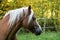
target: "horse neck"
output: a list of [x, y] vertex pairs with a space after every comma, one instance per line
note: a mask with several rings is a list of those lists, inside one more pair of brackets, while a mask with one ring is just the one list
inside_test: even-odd
[[0, 37], [4, 39], [7, 37], [9, 29], [8, 20], [9, 22], [10, 15], [7, 15], [6, 17], [1, 20], [0, 21]]
[[14, 36], [21, 27], [21, 25], [20, 25], [23, 20], [24, 16], [25, 16], [23, 11], [22, 14], [21, 12], [19, 18], [20, 18], [18, 22], [14, 22], [16, 23], [14, 25], [10, 27], [10, 31], [7, 37], [9, 39], [13, 38], [11, 37]]
[[11, 38], [15, 36], [17, 32], [21, 27], [20, 23], [18, 24], [16, 26], [15, 25], [13, 29], [12, 27], [12, 29], [8, 36], [8, 40], [11, 39], [13, 39]]
[[[21, 27], [22, 26], [21, 23], [23, 21], [23, 17], [25, 16], [21, 16], [21, 19], [15, 24], [10, 28], [10, 31], [7, 37], [9, 38], [7, 39], [12, 39], [12, 36], [15, 36], [17, 32]], [[22, 13], [21, 15], [23, 15]]]

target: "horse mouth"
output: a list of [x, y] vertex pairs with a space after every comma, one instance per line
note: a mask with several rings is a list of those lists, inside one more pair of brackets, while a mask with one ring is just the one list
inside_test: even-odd
[[41, 30], [37, 29], [30, 32], [34, 33], [35, 35], [39, 35], [43, 32]]

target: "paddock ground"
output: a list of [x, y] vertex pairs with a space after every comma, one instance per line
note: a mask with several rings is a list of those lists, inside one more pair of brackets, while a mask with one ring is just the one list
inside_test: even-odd
[[37, 36], [31, 33], [26, 33], [22, 32], [24, 33], [18, 33], [17, 37], [18, 39], [19, 40], [60, 40], [60, 32], [50, 32], [42, 33], [41, 35]]

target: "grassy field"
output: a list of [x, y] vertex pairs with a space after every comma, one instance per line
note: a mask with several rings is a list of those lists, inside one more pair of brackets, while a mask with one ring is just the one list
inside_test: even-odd
[[40, 34], [42, 35], [37, 36], [31, 33], [25, 33], [19, 34], [17, 35], [18, 39], [19, 40], [60, 40], [60, 32], [48, 32], [44, 33]]

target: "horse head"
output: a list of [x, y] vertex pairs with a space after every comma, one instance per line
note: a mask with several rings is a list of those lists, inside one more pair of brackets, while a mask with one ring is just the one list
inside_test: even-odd
[[31, 6], [30, 5], [27, 9], [23, 9], [23, 12], [25, 15], [22, 22], [23, 27], [27, 29], [33, 33], [37, 34], [35, 35], [40, 35], [42, 33], [42, 29], [38, 22], [37, 21], [37, 20], [32, 9], [31, 10]]

